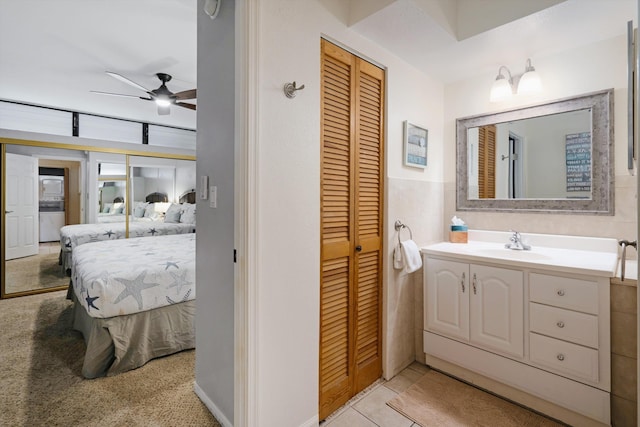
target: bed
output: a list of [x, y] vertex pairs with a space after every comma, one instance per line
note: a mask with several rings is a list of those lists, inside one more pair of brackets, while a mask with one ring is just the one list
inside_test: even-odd
[[[181, 195], [178, 204], [166, 202], [167, 196], [163, 193], [152, 193], [146, 196], [145, 202], [136, 202], [132, 208], [133, 215], [129, 215], [129, 237], [150, 237], [175, 234], [195, 233], [195, 214], [196, 204], [187, 202], [191, 200], [195, 201], [195, 190], [189, 190]], [[65, 226], [60, 229], [60, 246], [59, 263], [63, 271], [69, 275], [74, 248], [84, 244], [99, 241], [122, 239], [126, 237], [126, 228], [125, 215], [116, 214], [116, 219], [111, 221], [105, 219], [95, 224], [77, 224]], [[122, 203], [122, 199], [118, 198], [112, 204]]]
[[[123, 239], [126, 237], [126, 223], [122, 222], [116, 223], [78, 224], [65, 226], [60, 229], [60, 243], [61, 247], [59, 259], [59, 263], [64, 271], [68, 273], [71, 267], [71, 262], [77, 247], [92, 242]], [[163, 220], [144, 222], [137, 222], [129, 223], [129, 237], [150, 237], [179, 234], [195, 233], [195, 219], [187, 218], [182, 222], [167, 222]], [[182, 211], [193, 210], [195, 213], [195, 205], [185, 206], [184, 204], [177, 208]]]
[[72, 284], [67, 295], [74, 300], [73, 313], [73, 328], [82, 332], [87, 347], [82, 370], [83, 377], [92, 378], [115, 374], [139, 367], [152, 359], [195, 347], [195, 234], [186, 234], [104, 241], [86, 244], [74, 257], [71, 266]]

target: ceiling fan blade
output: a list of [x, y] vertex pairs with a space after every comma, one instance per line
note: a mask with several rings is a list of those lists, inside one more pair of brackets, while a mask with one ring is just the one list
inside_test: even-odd
[[187, 90], [175, 93], [174, 95], [176, 100], [190, 99], [194, 99], [197, 97], [196, 94], [196, 89], [190, 89], [192, 90]]
[[149, 90], [135, 82], [119, 74], [114, 72], [106, 71], [106, 75], [107, 74], [114, 78], [132, 86], [145, 92], [150, 92]]
[[158, 115], [169, 115], [170, 113], [170, 106], [164, 106], [158, 105], [157, 109]]
[[89, 92], [104, 95], [114, 96], [123, 97], [129, 97], [139, 99], [148, 100], [152, 100], [152, 98], [146, 98], [135, 95], [121, 94], [108, 92], [96, 91], [92, 90]]
[[196, 104], [181, 102], [176, 102], [175, 105], [190, 109], [192, 110], [196, 110]]

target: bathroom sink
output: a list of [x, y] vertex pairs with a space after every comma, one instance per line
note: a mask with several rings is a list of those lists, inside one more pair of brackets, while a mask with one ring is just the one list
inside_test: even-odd
[[504, 249], [480, 249], [476, 252], [478, 256], [486, 256], [491, 257], [508, 259], [537, 261], [540, 260], [550, 260], [551, 257], [542, 253], [529, 250], [515, 250], [503, 248]]

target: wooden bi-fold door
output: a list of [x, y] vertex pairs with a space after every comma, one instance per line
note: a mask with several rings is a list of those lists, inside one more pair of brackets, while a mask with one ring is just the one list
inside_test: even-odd
[[384, 70], [322, 39], [321, 77], [321, 261], [319, 403], [319, 415], [322, 420], [381, 376], [381, 318], [383, 178], [384, 128]]

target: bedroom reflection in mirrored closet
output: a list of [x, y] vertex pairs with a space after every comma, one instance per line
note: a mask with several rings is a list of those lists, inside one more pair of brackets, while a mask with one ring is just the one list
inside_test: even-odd
[[[61, 149], [50, 146], [35, 146], [12, 144], [4, 144], [3, 184], [5, 205], [3, 245], [5, 258], [1, 288], [2, 297], [18, 296], [67, 288], [70, 282], [68, 267], [73, 245], [67, 235], [77, 228], [65, 228], [63, 243], [61, 243], [61, 228], [67, 225], [82, 224], [88, 228], [89, 241], [105, 240], [104, 231], [95, 231], [102, 226], [108, 228], [109, 239], [125, 237], [127, 228], [130, 237], [145, 236], [149, 233], [132, 230], [135, 223], [141, 223], [156, 231], [151, 235], [163, 235], [164, 214], [171, 204], [195, 203], [195, 161], [174, 159], [165, 157], [137, 156], [106, 152], [92, 151], [86, 147], [75, 149]], [[145, 204], [145, 209], [140, 218], [133, 219], [135, 204]], [[131, 166], [127, 175], [127, 163]], [[195, 218], [191, 228], [195, 230]]]
[[60, 251], [59, 230], [64, 225], [82, 222], [83, 214], [84, 174], [87, 157], [84, 151], [14, 145], [7, 144], [5, 151], [5, 164], [3, 168], [3, 177], [5, 193], [4, 235], [5, 257], [4, 277], [2, 290], [3, 295], [32, 293], [38, 291], [63, 288], [68, 285], [69, 279], [58, 264]]

